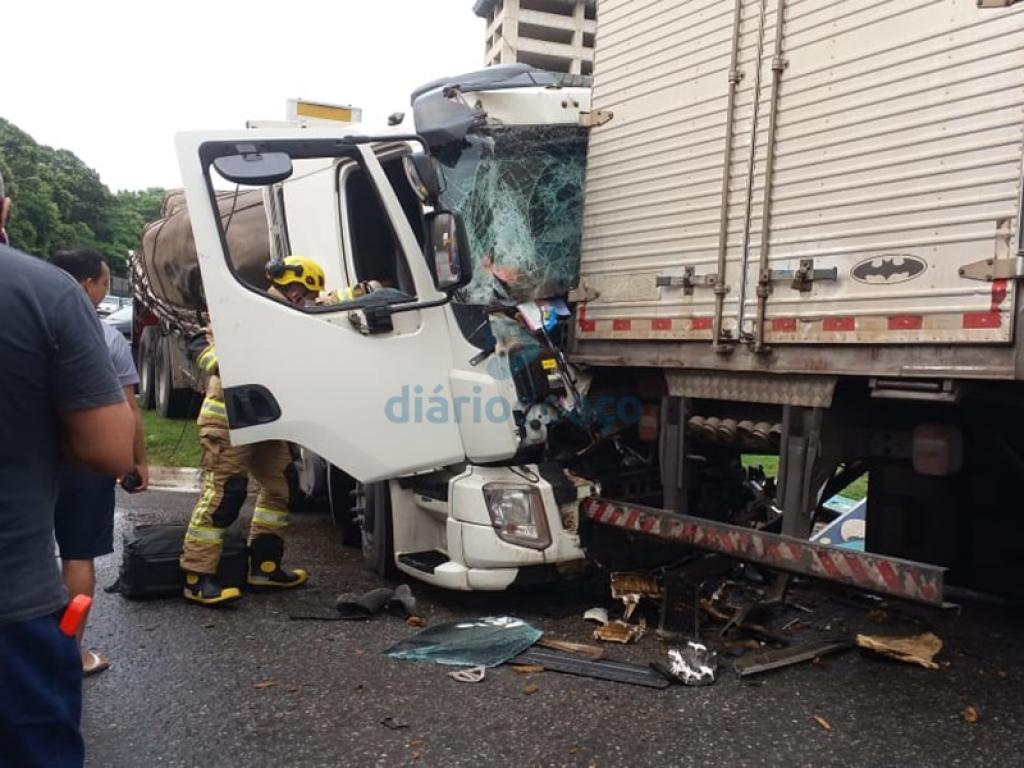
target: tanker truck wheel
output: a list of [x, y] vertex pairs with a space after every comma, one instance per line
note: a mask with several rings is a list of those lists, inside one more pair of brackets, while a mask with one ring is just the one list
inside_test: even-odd
[[155, 381], [155, 404], [157, 412], [165, 418], [182, 418], [188, 416], [193, 394], [192, 390], [173, 387], [172, 360], [169, 338], [165, 336], [159, 339], [154, 367]]
[[137, 364], [139, 377], [138, 394], [139, 408], [146, 410], [152, 410], [155, 406], [155, 364], [156, 350], [159, 343], [159, 330], [154, 326], [148, 326], [142, 332], [138, 347], [138, 359]]

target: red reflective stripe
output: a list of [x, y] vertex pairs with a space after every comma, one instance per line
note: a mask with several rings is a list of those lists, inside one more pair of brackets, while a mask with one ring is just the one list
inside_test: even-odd
[[888, 317], [888, 330], [920, 330], [923, 326], [923, 317], [919, 315], [898, 315]]
[[1001, 326], [1001, 314], [997, 311], [991, 312], [963, 313], [963, 329], [998, 328]]
[[855, 331], [855, 317], [832, 317], [823, 319], [823, 331]]
[[596, 330], [596, 322], [592, 320], [588, 320], [586, 317], [586, 304], [582, 303], [579, 307], [578, 317], [579, 327], [582, 332], [592, 332]]
[[796, 318], [789, 317], [787, 318], [774, 318], [771, 325], [772, 331], [779, 332], [796, 332]]
[[708, 317], [693, 317], [691, 320], [691, 330], [708, 330], [712, 328], [712, 318]]
[[651, 320], [652, 330], [672, 330], [672, 320], [665, 318], [659, 318]]
[[631, 320], [627, 319], [614, 319], [613, 322], [613, 331], [631, 331]]

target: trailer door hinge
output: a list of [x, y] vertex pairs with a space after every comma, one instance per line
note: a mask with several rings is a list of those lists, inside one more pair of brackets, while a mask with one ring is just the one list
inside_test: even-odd
[[693, 266], [684, 266], [682, 276], [676, 276], [660, 275], [656, 276], [656, 287], [671, 287], [675, 288], [682, 287], [685, 295], [693, 295], [695, 287], [703, 287], [716, 289], [716, 291], [728, 292], [728, 286], [720, 286], [718, 273], [712, 273], [697, 275]]
[[1018, 253], [1014, 258], [990, 258], [970, 263], [958, 269], [960, 277], [967, 279], [989, 282], [996, 280], [1013, 280], [1024, 279], [1024, 253]]
[[801, 259], [797, 270], [767, 270], [762, 275], [762, 283], [768, 283], [782, 281], [791, 281], [791, 289], [803, 292], [808, 292], [812, 289], [814, 281], [838, 281], [838, 267], [814, 269], [814, 259]]
[[603, 126], [615, 117], [613, 112], [605, 110], [593, 110], [579, 113], [579, 126], [589, 128]]

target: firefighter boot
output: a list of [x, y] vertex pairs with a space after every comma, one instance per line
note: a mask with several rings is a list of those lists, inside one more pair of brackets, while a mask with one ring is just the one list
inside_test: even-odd
[[241, 591], [236, 587], [222, 587], [213, 576], [185, 571], [185, 584], [183, 594], [187, 600], [208, 606], [217, 606], [236, 601], [242, 597]]
[[281, 568], [284, 546], [281, 538], [271, 534], [259, 534], [249, 543], [249, 565], [248, 584], [252, 587], [290, 588], [300, 586], [308, 580], [308, 573], [302, 569], [285, 570]]

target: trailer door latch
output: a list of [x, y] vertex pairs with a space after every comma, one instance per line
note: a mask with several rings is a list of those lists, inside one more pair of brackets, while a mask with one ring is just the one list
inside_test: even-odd
[[684, 295], [692, 295], [696, 287], [711, 288], [728, 293], [728, 286], [720, 287], [718, 273], [712, 273], [697, 275], [693, 266], [684, 266], [682, 276], [676, 276], [660, 275], [656, 276], [656, 287], [671, 287], [675, 288], [682, 287]]
[[790, 281], [792, 289], [802, 292], [810, 292], [815, 281], [838, 281], [838, 267], [814, 269], [814, 259], [801, 259], [796, 270], [766, 270], [762, 277], [762, 282], [766, 283], [782, 281]]

